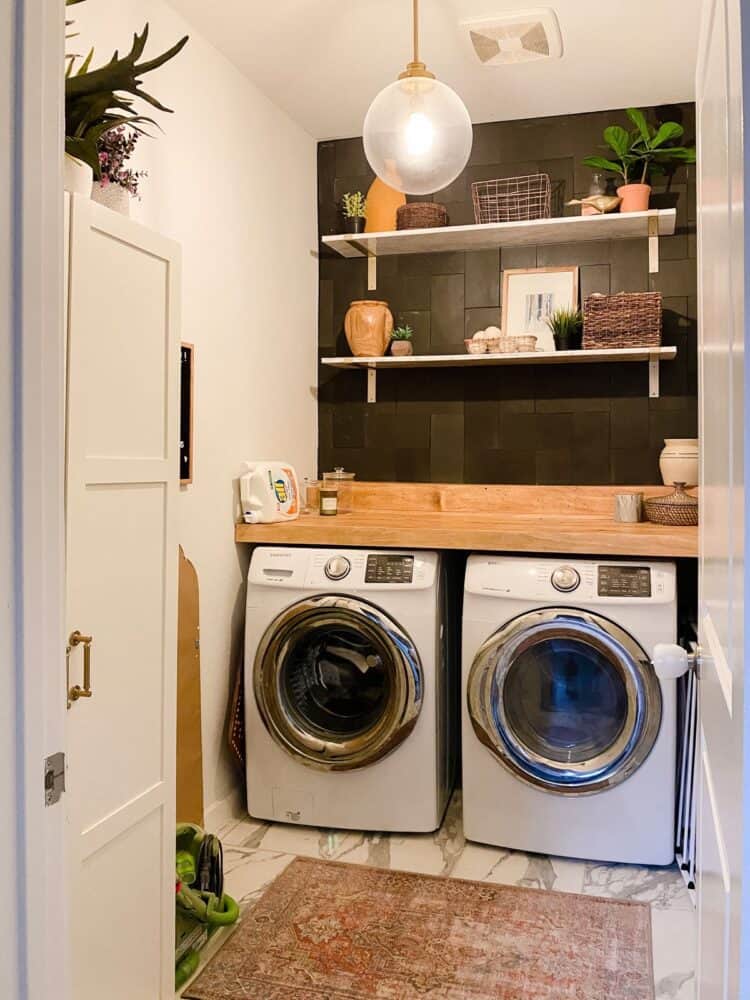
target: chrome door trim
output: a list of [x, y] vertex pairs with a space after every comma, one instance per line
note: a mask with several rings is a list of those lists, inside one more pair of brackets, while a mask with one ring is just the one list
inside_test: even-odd
[[[561, 794], [590, 794], [614, 787], [635, 772], [649, 755], [659, 733], [662, 711], [661, 687], [648, 656], [632, 636], [615, 623], [597, 614], [572, 608], [556, 607], [525, 613], [513, 619], [487, 639], [479, 649], [470, 670], [467, 688], [467, 705], [474, 732], [482, 743], [515, 775], [533, 786]], [[624, 682], [628, 701], [626, 721], [620, 734], [608, 749], [587, 761], [562, 763], [535, 753], [515, 736], [506, 716], [503, 694], [504, 683], [517, 656], [541, 640], [564, 636], [582, 641], [596, 649], [617, 669]]]
[[[276, 743], [296, 759], [312, 767], [327, 771], [342, 771], [362, 767], [381, 759], [398, 747], [413, 730], [421, 709], [423, 697], [423, 671], [418, 652], [404, 629], [381, 610], [368, 602], [348, 596], [327, 594], [303, 599], [283, 610], [267, 628], [258, 646], [254, 662], [253, 683], [256, 703], [265, 727]], [[314, 623], [317, 628], [326, 625], [355, 627], [386, 654], [386, 661], [393, 666], [390, 698], [384, 713], [372, 727], [354, 736], [337, 738], [331, 733], [327, 738], [312, 732], [288, 705], [281, 688], [281, 668], [291, 643]]]

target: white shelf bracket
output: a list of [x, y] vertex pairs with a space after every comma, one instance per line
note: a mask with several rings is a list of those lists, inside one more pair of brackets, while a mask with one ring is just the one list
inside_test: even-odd
[[367, 373], [367, 403], [375, 403], [377, 400], [377, 369], [373, 366], [368, 366]]
[[368, 290], [373, 292], [377, 287], [377, 256], [372, 253], [368, 255]]
[[654, 215], [649, 217], [648, 222], [648, 242], [649, 264], [649, 274], [659, 273], [659, 217]]
[[648, 363], [649, 367], [649, 398], [658, 398], [660, 394], [660, 363], [658, 359], [651, 358]]

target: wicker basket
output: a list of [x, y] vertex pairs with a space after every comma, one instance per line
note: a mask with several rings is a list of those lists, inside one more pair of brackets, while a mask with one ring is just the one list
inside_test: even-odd
[[653, 497], [645, 500], [644, 507], [647, 520], [654, 523], [673, 526], [693, 526], [698, 524], [699, 518], [699, 504], [697, 498], [685, 492], [685, 484], [677, 483], [675, 492], [666, 496]]
[[632, 293], [621, 293], [609, 295], [593, 294], [585, 299], [583, 314], [583, 349], [595, 349], [657, 347], [661, 346], [662, 326], [662, 295], [656, 292]]
[[510, 222], [547, 218], [551, 217], [551, 186], [549, 174], [536, 174], [488, 181], [474, 182], [472, 186], [472, 196], [476, 223], [481, 224]]
[[440, 204], [429, 202], [412, 202], [400, 206], [397, 210], [397, 229], [401, 230], [444, 227], [448, 225], [448, 213], [446, 207]]

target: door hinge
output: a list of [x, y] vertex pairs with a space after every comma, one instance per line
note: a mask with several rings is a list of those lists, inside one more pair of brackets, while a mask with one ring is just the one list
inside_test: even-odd
[[50, 806], [58, 803], [65, 789], [65, 755], [62, 751], [45, 758], [44, 781], [45, 805]]

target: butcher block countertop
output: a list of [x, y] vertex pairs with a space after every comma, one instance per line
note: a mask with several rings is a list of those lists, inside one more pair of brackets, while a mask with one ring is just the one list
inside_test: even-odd
[[303, 513], [298, 520], [259, 525], [236, 524], [235, 541], [243, 543], [413, 549], [454, 549], [470, 551], [552, 553], [563, 555], [610, 555], [663, 558], [698, 557], [698, 529], [694, 527], [669, 527], [647, 523], [623, 524], [613, 520], [614, 494], [618, 492], [642, 492], [645, 496], [664, 495], [672, 489], [655, 486], [638, 487], [501, 486], [375, 483], [355, 483], [353, 511], [331, 517]]

